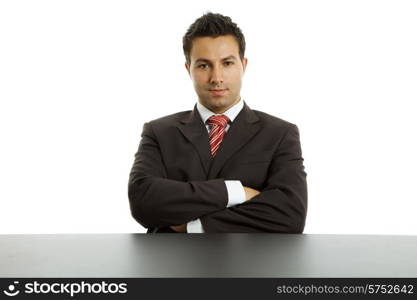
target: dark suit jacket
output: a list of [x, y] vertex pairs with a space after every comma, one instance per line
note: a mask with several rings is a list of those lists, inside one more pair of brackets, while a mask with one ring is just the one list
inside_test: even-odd
[[[304, 228], [307, 209], [307, 187], [298, 130], [297, 126], [278, 118], [256, 110], [251, 110], [246, 104], [231, 125], [214, 159], [210, 156], [208, 133], [197, 109], [167, 116], [144, 124], [141, 140], [129, 178], [128, 192], [131, 212], [134, 219], [151, 232], [173, 232], [168, 226], [184, 224], [199, 217], [205, 232], [257, 232], [302, 233]], [[243, 203], [227, 208], [228, 195], [224, 180], [240, 180], [243, 185], [259, 190], [260, 194]]]

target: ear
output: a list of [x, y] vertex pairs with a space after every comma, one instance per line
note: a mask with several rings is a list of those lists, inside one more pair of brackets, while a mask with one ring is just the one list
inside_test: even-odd
[[242, 62], [243, 68], [243, 73], [245, 73], [246, 68], [248, 61], [248, 59], [247, 58], [243, 58]]
[[190, 71], [190, 65], [187, 63], [185, 63], [185, 68], [186, 68], [189, 75], [191, 76]]

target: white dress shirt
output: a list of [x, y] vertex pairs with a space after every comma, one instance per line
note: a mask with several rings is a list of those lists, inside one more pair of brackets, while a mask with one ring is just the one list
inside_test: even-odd
[[[209, 133], [210, 127], [206, 122], [209, 117], [213, 115], [226, 115], [232, 123], [236, 117], [242, 109], [244, 105], [243, 101], [241, 98], [237, 103], [221, 114], [216, 114], [211, 111], [204, 106], [199, 102], [197, 102], [197, 109]], [[243, 186], [239, 180], [225, 180], [225, 184], [227, 189], [228, 195], [228, 202], [227, 207], [228, 207], [244, 202], [246, 198], [245, 192]], [[187, 223], [187, 233], [204, 233], [200, 219], [196, 219]], [[230, 124], [227, 124], [225, 131], [227, 132], [230, 127]]]

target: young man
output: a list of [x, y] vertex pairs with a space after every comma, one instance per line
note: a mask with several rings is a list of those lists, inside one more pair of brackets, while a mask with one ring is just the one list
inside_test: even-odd
[[297, 126], [276, 117], [249, 108], [240, 97], [241, 84], [247, 63], [245, 56], [245, 39], [240, 29], [230, 18], [219, 14], [208, 13], [199, 18], [190, 26], [183, 39], [183, 47], [186, 60], [185, 66], [193, 82], [198, 101], [193, 110], [181, 112], [152, 121], [144, 125], [141, 140], [130, 175], [128, 190], [131, 212], [134, 219], [151, 232], [258, 232], [303, 233], [307, 209], [307, 186]]

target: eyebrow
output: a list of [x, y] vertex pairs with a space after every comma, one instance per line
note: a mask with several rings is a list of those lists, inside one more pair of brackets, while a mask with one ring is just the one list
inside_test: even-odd
[[[231, 55], [226, 57], [220, 60], [222, 60], [223, 61], [232, 59], [230, 60], [237, 60], [237, 58], [233, 55]], [[204, 58], [198, 58], [195, 62], [195, 63], [204, 62], [212, 62], [208, 59]]]

